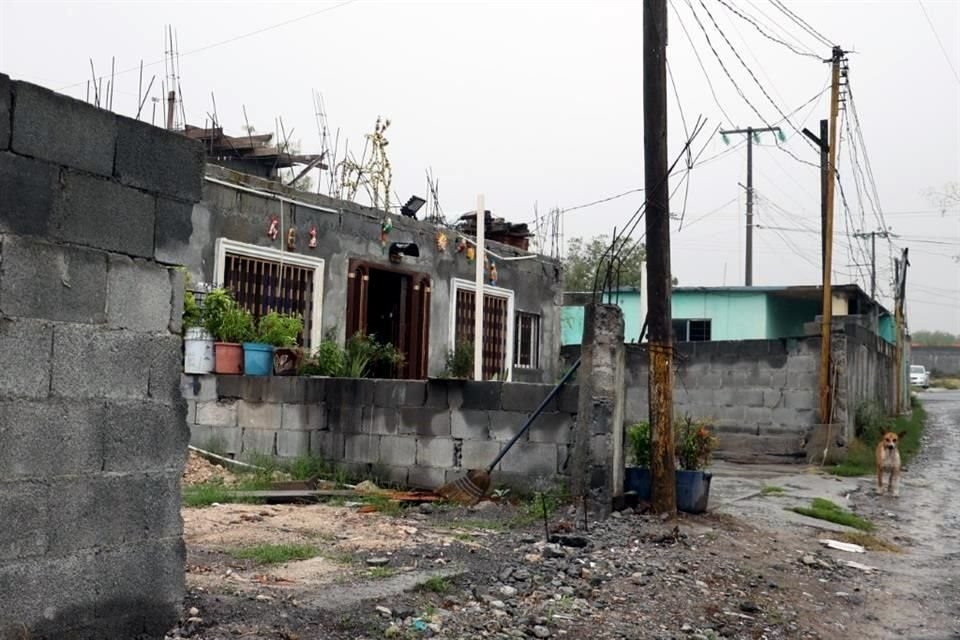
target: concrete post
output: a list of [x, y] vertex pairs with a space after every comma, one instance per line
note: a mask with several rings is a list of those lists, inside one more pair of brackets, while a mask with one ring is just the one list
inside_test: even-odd
[[[571, 495], [579, 498], [588, 497], [588, 508], [596, 505], [604, 516], [609, 513], [612, 501], [623, 494], [625, 461], [624, 446], [624, 374], [625, 364], [624, 321], [622, 312], [617, 305], [589, 303], [584, 308], [584, 333], [582, 343], [582, 359], [579, 378], [579, 405], [569, 463]], [[591, 497], [591, 490], [598, 490], [596, 498]]]

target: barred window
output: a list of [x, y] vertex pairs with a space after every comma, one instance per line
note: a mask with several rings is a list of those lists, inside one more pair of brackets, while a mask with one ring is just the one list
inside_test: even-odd
[[237, 242], [221, 238], [217, 243], [216, 283], [231, 291], [240, 306], [249, 311], [257, 320], [271, 311], [286, 314], [298, 314], [304, 319], [304, 331], [298, 342], [308, 350], [318, 345], [322, 336], [320, 324], [322, 300], [322, 282], [324, 261], [320, 259]]
[[[513, 301], [512, 291], [491, 287], [485, 287], [483, 309], [483, 349], [482, 372], [485, 380], [493, 379], [508, 380], [511, 376], [511, 371], [513, 328], [510, 323]], [[453, 330], [454, 345], [461, 342], [473, 343], [475, 326], [475, 289], [465, 281], [455, 283], [455, 303], [453, 323]]]
[[516, 312], [515, 329], [514, 365], [518, 367], [539, 368], [540, 346], [540, 323], [541, 319], [539, 315], [525, 312]]

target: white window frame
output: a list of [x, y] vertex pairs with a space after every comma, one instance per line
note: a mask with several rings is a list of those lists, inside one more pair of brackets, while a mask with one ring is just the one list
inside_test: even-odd
[[527, 370], [538, 370], [541, 368], [540, 363], [542, 355], [541, 350], [542, 314], [520, 310], [514, 314], [515, 333], [521, 314], [529, 316], [536, 319], [536, 327], [535, 334], [531, 340], [531, 348], [536, 354], [536, 358], [534, 364], [530, 365], [521, 365], [514, 363], [514, 367]]
[[[505, 355], [505, 366], [507, 373], [507, 381], [512, 381], [513, 374], [515, 317], [515, 310], [514, 306], [515, 296], [514, 291], [507, 289], [490, 285], [483, 285], [484, 295], [488, 295], [507, 299], [507, 341]], [[476, 283], [470, 280], [455, 278], [452, 283], [451, 311], [449, 317], [449, 346], [451, 350], [455, 349], [456, 333], [456, 316], [457, 290], [471, 291], [476, 295]]]
[[216, 240], [215, 249], [214, 282], [221, 287], [224, 281], [225, 259], [227, 253], [313, 269], [312, 296], [312, 311], [310, 321], [310, 342], [311, 348], [316, 348], [322, 340], [323, 334], [322, 325], [323, 280], [325, 263], [323, 259], [240, 242], [221, 237]]

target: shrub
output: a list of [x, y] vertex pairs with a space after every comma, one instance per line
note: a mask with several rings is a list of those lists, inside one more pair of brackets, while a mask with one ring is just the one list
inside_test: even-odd
[[469, 341], [461, 340], [456, 343], [454, 350], [448, 351], [446, 358], [446, 367], [444, 372], [444, 376], [453, 378], [464, 379], [470, 378], [473, 373], [474, 365], [474, 344]]
[[216, 332], [212, 332], [215, 338], [223, 342], [235, 343], [249, 342], [255, 338], [254, 322], [252, 316], [249, 312], [234, 305], [227, 309], [224, 313], [221, 318], [220, 324]]
[[293, 314], [282, 314], [275, 312], [270, 312], [260, 319], [257, 338], [259, 342], [282, 348], [296, 346], [299, 335], [304, 331], [304, 323], [301, 316]]
[[219, 288], [211, 291], [205, 296], [201, 317], [202, 322], [207, 331], [212, 334], [215, 338], [219, 339], [219, 333], [224, 317], [227, 311], [237, 306], [234, 299], [226, 289]]
[[704, 468], [709, 464], [713, 451], [718, 441], [711, 433], [712, 426], [704, 421], [695, 421], [689, 417], [675, 421], [676, 454], [680, 468], [684, 470], [699, 470]]
[[402, 364], [404, 360], [404, 355], [390, 343], [382, 344], [377, 341], [374, 336], [358, 333], [347, 340], [345, 348], [341, 349], [331, 337], [324, 339], [310, 357], [305, 359], [300, 368], [300, 375], [316, 375], [334, 377], [361, 378], [370, 376], [388, 367], [391, 373], [394, 368]]
[[630, 457], [632, 464], [641, 467], [649, 467], [651, 463], [651, 434], [649, 421], [641, 421], [628, 428], [627, 433], [629, 447]]

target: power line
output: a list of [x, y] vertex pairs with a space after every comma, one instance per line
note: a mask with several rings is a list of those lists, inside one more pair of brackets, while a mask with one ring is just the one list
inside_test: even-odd
[[826, 46], [832, 48], [833, 43], [787, 7], [779, 0], [771, 0], [772, 4], [805, 31]]
[[671, 0], [670, 5], [674, 12], [688, 41], [707, 82], [709, 88], [714, 101], [720, 111], [729, 124], [733, 125], [733, 119], [729, 116], [720, 103], [718, 99], [711, 79], [700, 56], [697, 48], [694, 44], [692, 39], [681, 17], [679, 12]]
[[768, 39], [785, 47], [797, 55], [809, 57], [822, 61], [821, 57], [813, 53], [805, 52], [798, 49], [785, 41], [773, 36], [769, 34], [760, 26], [756, 20], [746, 15], [736, 8], [731, 5], [725, 0], [718, 0], [723, 6], [743, 20], [749, 23], [762, 35]]
[[960, 83], [960, 74], [954, 66], [944, 45], [932, 21], [927, 12], [922, 0], [917, 0], [919, 5], [934, 36], [947, 63], [958, 83]]
[[[337, 4], [259, 29], [191, 50], [179, 55], [182, 57], [214, 48], [256, 35], [327, 12], [352, 4], [358, 0], [346, 0]], [[117, 76], [139, 70], [141, 66], [139, 65], [115, 72]], [[60, 87], [57, 91], [61, 91], [85, 85], [86, 81]], [[143, 68], [151, 67], [164, 63], [164, 59], [144, 64]]]
[[809, 53], [816, 55], [816, 51], [800, 38], [794, 35], [789, 29], [782, 26], [779, 22], [764, 11], [751, 0], [747, 0], [747, 4], [755, 11], [769, 22], [773, 26], [768, 26], [769, 30], [776, 32], [784, 39], [790, 39], [794, 41], [798, 47], [805, 50]]

